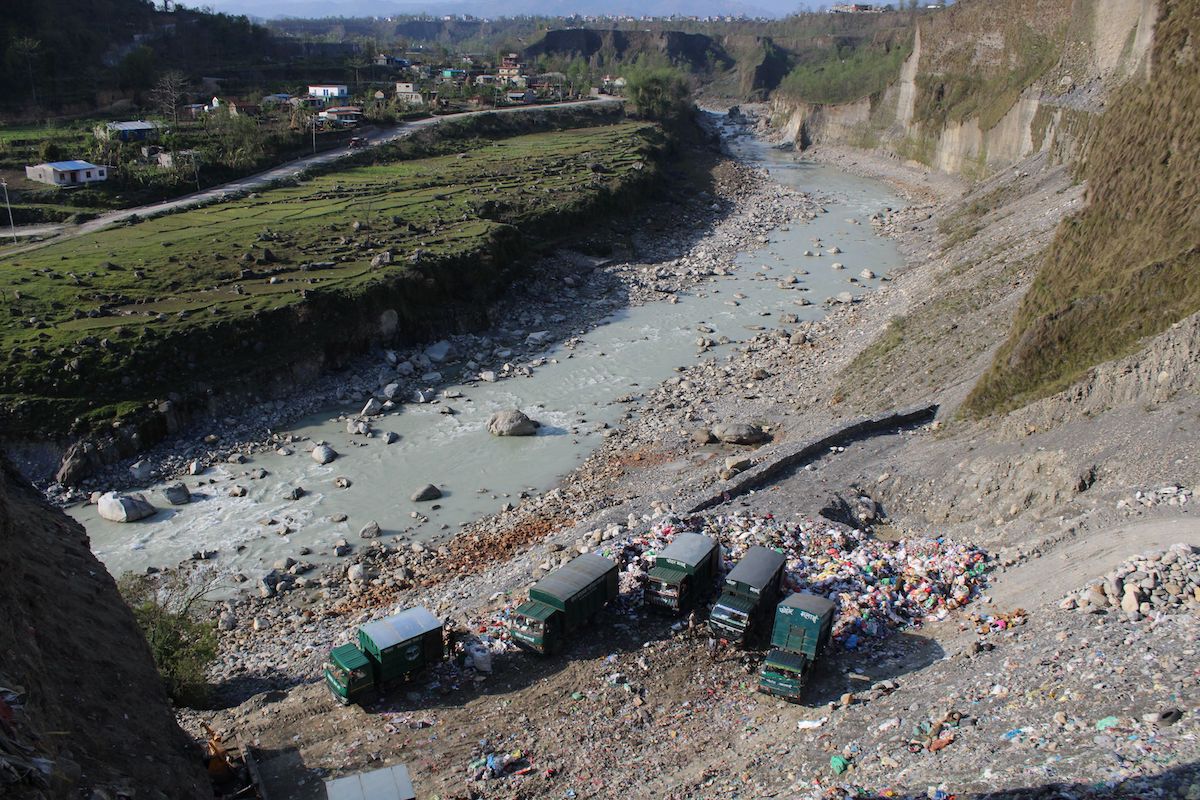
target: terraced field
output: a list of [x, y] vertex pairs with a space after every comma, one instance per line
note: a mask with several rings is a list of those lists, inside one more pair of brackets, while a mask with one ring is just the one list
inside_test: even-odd
[[[334, 300], [343, 314], [382, 289], [394, 302], [400, 286], [399, 322], [431, 314], [439, 296], [470, 299], [473, 294], [491, 295], [496, 271], [530, 239], [544, 239], [651, 177], [658, 129], [645, 123], [625, 123], [534, 134], [493, 141], [470, 140], [456, 154], [360, 166], [228, 202], [76, 238], [0, 262], [0, 295], [10, 312], [0, 319], [0, 398], [13, 425], [49, 417], [54, 426], [89, 411], [97, 420], [175, 389], [183, 378], [209, 381], [245, 372], [246, 362], [268, 360], [279, 343], [247, 323], [289, 312], [306, 318], [311, 340], [289, 340], [290, 351], [321, 346], [337, 315], [328, 301]], [[251, 353], [240, 352], [231, 334], [256, 334]], [[225, 345], [222, 359], [212, 359], [204, 343]]]

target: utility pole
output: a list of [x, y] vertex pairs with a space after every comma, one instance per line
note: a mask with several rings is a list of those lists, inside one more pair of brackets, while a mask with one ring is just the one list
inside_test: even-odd
[[2, 186], [10, 224], [10, 230], [14, 244], [17, 244], [17, 236], [15, 232], [15, 226], [7, 189], [7, 182], [5, 178], [0, 178], [0, 186]]

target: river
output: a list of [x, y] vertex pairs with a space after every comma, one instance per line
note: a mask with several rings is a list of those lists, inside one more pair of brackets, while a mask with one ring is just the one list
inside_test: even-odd
[[[774, 149], [747, 137], [737, 137], [729, 145], [746, 163], [767, 168], [775, 181], [819, 196], [830, 213], [775, 231], [764, 248], [739, 255], [737, 272], [680, 294], [678, 303], [659, 302], [621, 310], [583, 336], [572, 350], [560, 344], [544, 354], [548, 361], [527, 378], [449, 387], [463, 396], [447, 401], [458, 413], [445, 416], [436, 405], [404, 405], [402, 411], [375, 420], [376, 429], [401, 435], [396, 444], [356, 447], [337, 416], [348, 411], [343, 406], [297, 421], [290, 431], [329, 442], [342, 456], [327, 466], [318, 465], [299, 449], [295, 455], [259, 454], [249, 466], [215, 465], [202, 479], [261, 467], [269, 473], [265, 479], [239, 482], [249, 490], [245, 497], [228, 497], [223, 486], [208, 493], [196, 490], [191, 505], [164, 508], [147, 521], [120, 525], [100, 519], [92, 505], [67, 510], [87, 528], [94, 551], [112, 573], [174, 565], [199, 550], [216, 551], [220, 570], [260, 576], [277, 559], [312, 550], [305, 560], [316, 563], [330, 559], [333, 544], [339, 537], [358, 545], [358, 530], [370, 520], [378, 521], [386, 538], [403, 532], [416, 541], [442, 536], [528, 493], [547, 491], [600, 445], [602, 423], [615, 424], [627, 407], [616, 399], [663, 382], [680, 367], [712, 354], [697, 354], [698, 326], [705, 325], [735, 342], [752, 335], [751, 326], [771, 326], [784, 312], [812, 320], [824, 314], [824, 299], [851, 289], [858, 294], [879, 284], [867, 279], [854, 288], [846, 280], [868, 268], [882, 278], [903, 261], [893, 241], [876, 234], [867, 217], [886, 206], [900, 207], [904, 201], [882, 183], [853, 176], [832, 167], [797, 160], [794, 153]], [[538, 436], [527, 438], [496, 438], [485, 433], [485, 422], [493, 411], [516, 406], [544, 424]], [[410, 502], [409, 495], [427, 482], [439, 485], [445, 496], [435, 504]], [[779, 288], [778, 279], [797, 273], [812, 306], [796, 306], [799, 291]], [[815, 237], [844, 251], [836, 256], [804, 257]], [[261, 522], [270, 518], [289, 527], [287, 535], [270, 532]], [[287, 490], [298, 485], [308, 492], [299, 500], [284, 500]], [[350, 478], [350, 489], [334, 488], [334, 477]], [[844, 271], [830, 268], [835, 261], [845, 264]], [[422, 524], [411, 513], [427, 515]]]

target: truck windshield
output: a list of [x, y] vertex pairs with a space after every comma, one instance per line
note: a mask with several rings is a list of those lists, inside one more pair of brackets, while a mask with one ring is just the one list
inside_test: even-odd
[[539, 620], [523, 616], [517, 616], [512, 619], [511, 624], [512, 628], [527, 634], [537, 636], [541, 635], [543, 630], [543, 622]]
[[335, 682], [342, 686], [348, 686], [349, 680], [349, 676], [346, 670], [334, 663], [330, 662], [326, 664], [326, 668]]
[[649, 592], [656, 595], [668, 597], [679, 597], [679, 589], [678, 585], [669, 583], [658, 579], [651, 579], [648, 588]]
[[714, 616], [736, 622], [743, 623], [748, 620], [748, 615], [739, 610], [722, 605], [718, 605], [714, 610]]

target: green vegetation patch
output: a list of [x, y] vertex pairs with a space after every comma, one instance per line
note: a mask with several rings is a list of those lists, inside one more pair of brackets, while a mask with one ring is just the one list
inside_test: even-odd
[[[650, 181], [662, 135], [651, 123], [627, 123], [549, 132], [492, 141], [457, 141], [455, 154], [362, 165], [240, 199], [66, 240], [0, 262], [0, 294], [9, 313], [0, 318], [0, 403], [21, 419], [8, 418], [10, 431], [41, 423], [62, 431], [88, 409], [115, 408], [182, 390], [180, 382], [244, 377], [267, 364], [282, 367], [304, 350], [345, 338], [373, 299], [385, 294], [404, 322], [434, 319], [445, 303], [482, 299], [491, 294], [516, 241], [554, 237], [568, 224]], [[287, 340], [283, 330], [300, 330], [304, 338]], [[393, 157], [405, 146], [399, 145], [382, 156]]]
[[911, 52], [911, 38], [902, 43], [839, 49], [825, 59], [797, 66], [782, 81], [778, 90], [780, 95], [790, 100], [801, 102], [832, 104], [844, 103], [880, 93], [899, 76], [901, 66]]
[[966, 411], [975, 415], [1006, 411], [1067, 387], [1095, 364], [1130, 353], [1145, 336], [1153, 335], [1200, 309], [1200, 136], [1200, 75], [1193, 49], [1200, 36], [1200, 0], [1176, 0], [1163, 4], [1155, 34], [1153, 77], [1146, 83], [1135, 81], [1122, 88], [1095, 127], [1095, 135], [1080, 172], [1089, 183], [1088, 206], [1060, 226], [1042, 267], [1016, 317], [1011, 334], [967, 400]]

